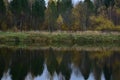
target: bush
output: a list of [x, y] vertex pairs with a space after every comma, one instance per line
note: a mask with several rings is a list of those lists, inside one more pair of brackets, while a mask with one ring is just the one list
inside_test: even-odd
[[15, 26], [11, 29], [15, 32], [19, 31], [16, 26]]
[[3, 21], [1, 24], [1, 30], [6, 31], [7, 31], [7, 26], [6, 22]]
[[90, 19], [91, 21], [91, 25], [92, 29], [97, 30], [110, 30], [114, 29], [114, 24], [112, 23], [113, 22], [109, 20], [101, 15], [99, 16], [91, 16]]

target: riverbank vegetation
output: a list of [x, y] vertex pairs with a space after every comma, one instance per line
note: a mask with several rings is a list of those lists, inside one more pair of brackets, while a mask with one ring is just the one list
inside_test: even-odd
[[18, 44], [33, 44], [38, 43], [35, 45], [46, 45], [50, 46], [48, 45], [60, 46], [65, 45], [63, 46], [67, 45], [71, 46], [76, 45], [81, 46], [88, 45], [99, 46], [97, 45], [101, 46], [110, 45], [108, 46], [113, 46], [115, 45], [120, 46], [120, 42], [119, 44], [120, 38], [120, 34], [117, 32], [106, 33], [106, 32], [91, 31], [81, 32], [57, 32], [59, 31], [51, 33], [49, 32], [36, 32], [30, 31], [32, 32], [28, 31], [30, 32], [0, 32], [0, 43], [3, 44], [3, 43], [6, 44], [10, 44], [12, 43], [17, 45]]
[[76, 4], [71, 3], [75, 0], [49, 0], [47, 4], [45, 1], [46, 0], [1, 0], [0, 3], [0, 30], [5, 31], [28, 31], [33, 30], [37, 31], [44, 30], [52, 32], [55, 31], [59, 30], [62, 31], [84, 31], [88, 30], [99, 31], [120, 31], [120, 1], [118, 0], [88, 0], [80, 1]]

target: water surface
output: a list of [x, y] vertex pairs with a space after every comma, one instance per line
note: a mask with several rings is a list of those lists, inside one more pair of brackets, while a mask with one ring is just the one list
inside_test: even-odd
[[3, 80], [119, 80], [120, 78], [120, 52], [118, 48], [118, 50], [110, 49], [91, 49], [83, 49], [85, 50], [79, 49], [66, 49], [62, 48], [58, 49], [51, 48], [41, 49], [43, 48], [35, 49], [16, 48], [11, 48], [1, 47], [0, 50], [0, 79]]

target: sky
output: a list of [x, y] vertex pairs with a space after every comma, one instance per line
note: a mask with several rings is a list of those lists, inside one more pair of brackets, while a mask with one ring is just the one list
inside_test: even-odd
[[80, 1], [85, 1], [83, 0], [72, 0], [72, 4], [75, 5]]
[[[75, 5], [80, 1], [85, 1], [83, 0], [72, 0], [73, 5]], [[45, 0], [46, 6], [47, 6], [49, 0]], [[11, 2], [13, 0], [8, 0], [8, 2]]]
[[[73, 5], [75, 5], [80, 1], [85, 1], [83, 0], [72, 0]], [[49, 0], [45, 0], [47, 6]]]

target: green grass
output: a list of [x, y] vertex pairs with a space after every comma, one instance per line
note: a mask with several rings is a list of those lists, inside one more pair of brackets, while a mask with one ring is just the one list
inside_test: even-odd
[[96, 32], [92, 31], [90, 32], [55, 32], [51, 33], [47, 32], [0, 32], [0, 43], [3, 44], [17, 44], [15, 45], [24, 44], [32, 44], [47, 45], [62, 46], [66, 46], [64, 45], [71, 46], [75, 46], [73, 45], [81, 46], [85, 46], [85, 45], [89, 46], [93, 45], [94, 46], [105, 46], [107, 45], [112, 46], [117, 45], [115, 46], [120, 46], [120, 35], [119, 33], [115, 33], [111, 32], [112, 33], [108, 33]]

